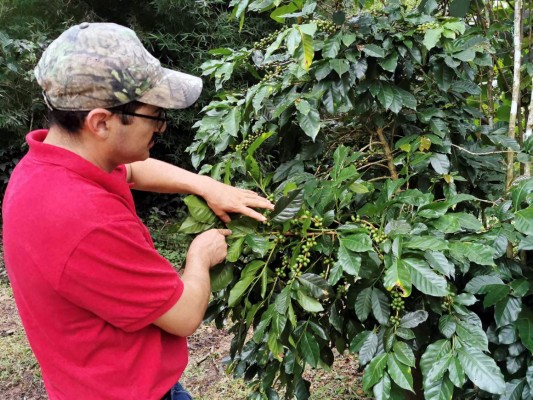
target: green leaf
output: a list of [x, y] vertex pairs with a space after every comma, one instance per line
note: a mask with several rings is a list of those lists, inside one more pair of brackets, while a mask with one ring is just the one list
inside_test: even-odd
[[494, 265], [494, 257], [496, 253], [496, 249], [489, 246], [477, 243], [467, 242], [449, 242], [449, 248], [453, 257], [459, 259], [463, 259], [465, 256], [470, 261], [482, 265], [486, 265], [490, 266]]
[[290, 290], [291, 290], [290, 286], [286, 286], [277, 296], [274, 302], [276, 309], [277, 313], [285, 315], [287, 312], [288, 308], [291, 301]]
[[441, 359], [446, 355], [451, 353], [451, 345], [449, 340], [441, 339], [429, 345], [426, 349], [420, 360], [420, 368], [422, 372], [424, 381], [424, 387], [430, 386], [433, 382], [429, 379], [429, 374], [434, 365]]
[[442, 297], [448, 295], [447, 284], [446, 279], [431, 270], [425, 261], [419, 259], [410, 258], [403, 260], [411, 269], [411, 274], [414, 286], [423, 293], [433, 296]]
[[436, 270], [440, 272], [444, 275], [449, 277], [453, 277], [455, 273], [455, 265], [449, 261], [443, 253], [435, 251], [426, 251], [424, 254], [426, 260], [429, 264], [431, 268]]
[[374, 332], [370, 332], [366, 339], [362, 344], [361, 348], [359, 352], [359, 362], [362, 367], [372, 360], [377, 350], [378, 344], [378, 335]]
[[419, 310], [407, 313], [401, 318], [399, 327], [403, 328], [414, 328], [426, 321], [429, 315], [427, 311], [423, 310]]
[[[351, 352], [356, 353], [360, 352], [363, 346], [372, 333], [373, 334], [375, 335], [375, 333], [371, 331], [363, 331], [359, 333], [358, 333], [352, 340], [349, 347]], [[377, 334], [375, 338], [376, 340], [376, 349], [377, 347]], [[372, 356], [373, 358], [373, 353]]]
[[440, 317], [438, 327], [439, 325], [439, 331], [447, 338], [451, 338], [454, 333], [455, 333], [457, 325], [455, 318], [451, 315], [447, 314]]
[[297, 116], [299, 124], [304, 133], [308, 136], [314, 141], [317, 135], [320, 130], [321, 126], [320, 116], [318, 112], [315, 108], [311, 108], [307, 114], [303, 114], [300, 112], [297, 113]]
[[260, 169], [259, 165], [253, 156], [247, 155], [245, 159], [246, 170], [250, 175], [256, 182], [260, 182], [262, 179], [261, 169]]
[[256, 277], [258, 270], [264, 265], [264, 261], [258, 260], [254, 260], [248, 264], [242, 272], [239, 282], [231, 289], [228, 300], [228, 307], [234, 307], [238, 303], [246, 291], [249, 289], [252, 282]]
[[449, 377], [453, 384], [459, 388], [463, 388], [464, 385], [466, 381], [466, 377], [463, 369], [458, 358], [453, 358], [449, 366], [448, 373], [449, 371]]
[[413, 367], [415, 366], [415, 357], [411, 347], [404, 342], [396, 341], [393, 346], [393, 351], [395, 356], [398, 361], [408, 366]]
[[390, 316], [390, 311], [389, 302], [387, 296], [383, 292], [378, 289], [374, 288], [372, 294], [372, 308], [373, 314], [377, 321], [381, 324], [387, 324]]
[[288, 35], [287, 33], [286, 41], [287, 49], [289, 53], [293, 56], [295, 55], [295, 52], [301, 42], [301, 37], [300, 32], [298, 29], [294, 28], [290, 28]]
[[376, 45], [372, 44], [368, 44], [364, 46], [363, 50], [368, 56], [378, 58], [383, 58], [385, 55], [385, 50], [382, 48]]
[[307, 71], [310, 67], [312, 63], [314, 56], [313, 37], [307, 34], [302, 31], [302, 26], [299, 27], [301, 34], [301, 43], [303, 51], [302, 54], [303, 56], [300, 63], [300, 66]]
[[391, 380], [389, 375], [385, 372], [383, 378], [375, 385], [373, 389], [373, 393], [375, 398], [375, 400], [390, 400], [391, 398]]
[[355, 312], [359, 320], [363, 322], [367, 319], [372, 307], [372, 289], [373, 288], [369, 287], [362, 290], [358, 295], [354, 306]]
[[526, 398], [523, 394], [527, 384], [527, 380], [524, 378], [520, 379], [514, 379], [510, 382], [507, 382], [506, 387], [504, 394], [500, 398], [500, 400], [522, 400]]
[[222, 122], [222, 126], [225, 132], [229, 134], [234, 137], [238, 137], [239, 127], [241, 119], [241, 115], [240, 111], [238, 107], [234, 107], [230, 109], [227, 115]]
[[211, 291], [213, 292], [217, 292], [226, 288], [230, 284], [233, 279], [233, 274], [234, 266], [227, 264], [220, 264], [210, 269], [210, 273]]
[[311, 109], [309, 102], [304, 99], [303, 99], [296, 103], [296, 108], [301, 114], [306, 115], [308, 114]]
[[388, 55], [384, 60], [380, 60], [379, 63], [380, 65], [385, 71], [394, 72], [396, 69], [398, 61], [398, 54], [395, 50], [394, 52]]
[[502, 394], [505, 389], [505, 383], [503, 375], [493, 359], [486, 355], [480, 350], [473, 348], [458, 348], [457, 351], [458, 357], [462, 367], [466, 374], [473, 383], [481, 389], [494, 394]]
[[273, 135], [274, 135], [274, 132], [264, 132], [266, 133], [262, 133], [257, 139], [256, 138], [250, 146], [247, 151], [247, 155], [251, 157], [255, 152], [262, 144], [262, 143]]
[[340, 238], [340, 243], [348, 249], [355, 252], [366, 252], [372, 250], [372, 241], [367, 234], [356, 234]]
[[305, 311], [312, 312], [319, 312], [324, 310], [324, 309], [321, 303], [315, 299], [309, 296], [308, 296], [301, 291], [297, 291], [296, 294], [296, 299], [300, 305]]
[[449, 378], [445, 376], [444, 378], [434, 383], [429, 387], [424, 389], [424, 396], [426, 400], [453, 400], [453, 394], [454, 388], [453, 384]]
[[528, 308], [524, 307], [520, 313], [516, 324], [520, 338], [525, 347], [531, 352], [533, 352], [533, 312]]
[[393, 89], [389, 84], [385, 83], [380, 83], [380, 89], [377, 94], [377, 98], [382, 105], [385, 109], [390, 109], [394, 101], [394, 93]]
[[183, 200], [187, 206], [189, 212], [194, 219], [199, 222], [206, 224], [211, 224], [215, 222], [217, 218], [215, 214], [211, 210], [203, 200], [198, 197], [193, 195], [188, 195]]
[[341, 43], [341, 36], [339, 35], [334, 35], [329, 37], [325, 40], [323, 49], [322, 50], [322, 57], [332, 59], [336, 58], [339, 52]]
[[460, 93], [466, 93], [472, 95], [477, 95], [481, 94], [481, 89], [478, 85], [471, 81], [456, 81], [450, 86], [450, 90]]
[[526, 235], [533, 235], [533, 208], [528, 208], [523, 210], [516, 212], [515, 215], [515, 222], [514, 227], [520, 232]]
[[496, 303], [495, 310], [495, 318], [498, 328], [515, 322], [518, 318], [522, 305], [522, 300], [513, 296], [510, 296]]
[[246, 235], [245, 240], [246, 243], [254, 253], [261, 257], [264, 257], [269, 249], [269, 242], [265, 237], [254, 234], [253, 235], [249, 234], [250, 235]]
[[461, 320], [457, 320], [456, 331], [457, 335], [464, 345], [470, 347], [479, 349], [483, 351], [488, 351], [488, 342], [487, 335], [479, 325], [471, 324], [465, 322]]
[[355, 276], [358, 276], [361, 264], [361, 258], [355, 253], [345, 247], [341, 241], [341, 243], [338, 249], [337, 256], [338, 259], [334, 266], [340, 266], [345, 273]]
[[410, 270], [406, 264], [400, 259], [393, 261], [386, 271], [384, 279], [383, 284], [388, 291], [391, 291], [395, 288], [399, 288], [403, 291], [403, 296], [406, 297], [410, 295], [412, 289], [411, 274]]
[[438, 43], [441, 37], [443, 32], [443, 28], [441, 27], [437, 27], [439, 28], [429, 29], [427, 30], [424, 37], [423, 42], [424, 45], [428, 51], [435, 47], [437, 43]]
[[290, 192], [286, 195], [281, 197], [276, 203], [271, 215], [272, 221], [280, 223], [285, 222], [291, 219], [298, 214], [300, 210], [303, 203], [304, 194], [301, 189], [297, 189]]
[[520, 182], [517, 186], [512, 188], [511, 192], [512, 202], [514, 210], [518, 210], [526, 199], [528, 194], [533, 193], [533, 179], [527, 179], [527, 180]]
[[387, 354], [382, 354], [373, 358], [369, 365], [365, 368], [362, 381], [363, 383], [363, 388], [366, 392], [379, 381], [383, 378], [385, 368], [387, 365]]
[[449, 12], [450, 16], [454, 17], [463, 18], [467, 15], [470, 5], [471, 0], [452, 0], [450, 4], [449, 5]]
[[493, 284], [485, 286], [486, 295], [483, 302], [484, 307], [487, 308], [494, 305], [509, 295], [511, 289], [508, 285], [498, 284]]
[[179, 231], [180, 233], [191, 234], [199, 233], [207, 230], [211, 228], [212, 224], [206, 224], [199, 222], [192, 217], [190, 216], [185, 219], [185, 220], [181, 225]]
[[349, 64], [347, 60], [333, 59], [329, 61], [331, 68], [336, 71], [339, 77], [340, 77], [349, 70]]
[[465, 291], [474, 294], [482, 293], [488, 285], [497, 284], [504, 284], [500, 277], [493, 275], [479, 275], [470, 280], [465, 287]]
[[409, 240], [404, 242], [404, 247], [413, 249], [426, 250], [447, 250], [448, 248], [447, 242], [445, 240], [432, 236], [412, 236]]
[[305, 287], [312, 296], [318, 299], [323, 299], [328, 297], [331, 290], [331, 287], [326, 280], [317, 275], [310, 273], [306, 273], [298, 277], [298, 281]]
[[387, 354], [387, 369], [390, 376], [395, 383], [400, 387], [407, 390], [414, 392], [413, 387], [413, 380], [410, 367], [407, 366], [399, 362], [392, 354]]
[[318, 343], [310, 332], [305, 331], [302, 335], [298, 344], [299, 353], [303, 356], [306, 362], [315, 368], [317, 367], [320, 355], [320, 351]]

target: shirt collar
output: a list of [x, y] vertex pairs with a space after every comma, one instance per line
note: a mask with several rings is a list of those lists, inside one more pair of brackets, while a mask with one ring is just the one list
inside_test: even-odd
[[44, 142], [49, 130], [43, 129], [33, 131], [27, 134], [26, 139], [29, 146], [28, 156], [38, 161], [63, 167], [81, 176], [102, 186], [108, 191], [121, 195], [122, 197], [131, 198], [130, 186], [126, 180], [126, 169], [124, 165], [121, 165], [111, 172], [108, 172], [95, 165], [72, 151], [56, 146], [45, 143]]

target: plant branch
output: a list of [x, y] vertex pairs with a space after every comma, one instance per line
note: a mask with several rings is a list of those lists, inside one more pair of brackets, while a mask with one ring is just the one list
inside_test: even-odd
[[[385, 136], [382, 128], [378, 128], [376, 132], [380, 142], [383, 147], [388, 166], [388, 168], [391, 174], [392, 179], [398, 179], [398, 175], [397, 171], [393, 162], [393, 158], [391, 149]], [[372, 133], [370, 130], [368, 131]]]
[[469, 154], [479, 156], [489, 155], [500, 154], [507, 154], [510, 152], [515, 153], [514, 151], [510, 150], [495, 151], [485, 152], [478, 152], [478, 153], [470, 151], [464, 148], [454, 144], [451, 144], [451, 146], [456, 148]]

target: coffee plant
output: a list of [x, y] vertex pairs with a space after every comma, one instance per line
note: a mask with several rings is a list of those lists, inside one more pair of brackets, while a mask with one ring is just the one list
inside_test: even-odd
[[[194, 166], [220, 180], [259, 191], [276, 203], [265, 224], [237, 216], [228, 226], [232, 231], [226, 263], [212, 270], [213, 299], [206, 315], [220, 326], [228, 324], [233, 337], [228, 371], [251, 382], [251, 399], [308, 398], [310, 385], [301, 375], [306, 368], [331, 367], [337, 353], [357, 353], [364, 391], [378, 399], [531, 398], [533, 387], [533, 317], [528, 252], [533, 249], [533, 179], [517, 178], [511, 190], [505, 192], [505, 155], [512, 150], [519, 162], [529, 162], [531, 143], [509, 139], [505, 122], [488, 125], [482, 108], [471, 106], [486, 84], [475, 80], [484, 70], [492, 67], [493, 39], [460, 19], [443, 15], [435, 1], [421, 1], [419, 6], [402, 7], [397, 1], [372, 12], [351, 8], [330, 10], [312, 1], [281, 2], [234, 0], [235, 16], [242, 19], [246, 11], [269, 11], [282, 27], [249, 49], [216, 49], [214, 59], [203, 64], [204, 75], [212, 77], [220, 90], [216, 99], [204, 108], [194, 143], [189, 148]], [[201, 200], [192, 196], [185, 199], [190, 214], [180, 231], [193, 234], [221, 224]], [[257, 83], [243, 90], [228, 87], [233, 71], [248, 71]]]

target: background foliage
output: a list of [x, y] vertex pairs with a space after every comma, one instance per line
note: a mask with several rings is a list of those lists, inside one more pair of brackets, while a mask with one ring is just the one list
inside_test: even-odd
[[[24, 151], [23, 134], [45, 124], [45, 111], [31, 71], [45, 46], [68, 26], [84, 21], [111, 21], [133, 27], [146, 45], [164, 64], [211, 78], [196, 108], [172, 114], [173, 122], [154, 155], [181, 165], [191, 156], [191, 165], [218, 179], [262, 192], [277, 202], [268, 224], [261, 225], [242, 217], [233, 221], [228, 263], [213, 271], [214, 298], [207, 316], [221, 325], [228, 324], [234, 337], [227, 370], [250, 381], [250, 399], [309, 398], [309, 383], [302, 378], [303, 369], [331, 367], [337, 352], [358, 353], [364, 389], [377, 399], [530, 398], [533, 385], [533, 325], [530, 253], [533, 248], [533, 184], [527, 171], [532, 144], [525, 131], [531, 108], [532, 52], [531, 1], [523, 1], [520, 36], [522, 66], [519, 75], [513, 74], [513, 1], [471, 0], [354, 1], [212, 0], [197, 1], [173, 0], [131, 1], [5, 0], [0, 6], [0, 177], [3, 183]], [[177, 234], [166, 220], [181, 202], [173, 197], [163, 196], [139, 202], [153, 225], [159, 228], [153, 238], [162, 245], [220, 224], [199, 198], [185, 198], [189, 213]], [[513, 83], [519, 86], [516, 127], [513, 121]], [[165, 255], [179, 263], [180, 245]], [[506, 167], [510, 166], [515, 179], [506, 182]]]
[[[250, 381], [252, 399], [309, 398], [309, 383], [302, 378], [304, 368], [329, 367], [335, 359], [332, 350], [358, 352], [364, 388], [378, 399], [417, 397], [430, 399], [473, 398], [531, 398], [533, 341], [530, 284], [531, 272], [527, 257], [533, 232], [530, 203], [533, 182], [523, 171], [530, 158], [530, 140], [523, 139], [531, 89], [531, 77], [529, 28], [523, 30], [523, 83], [517, 128], [509, 129], [513, 77], [512, 32], [512, 4], [496, 2], [370, 2], [354, 3], [300, 1], [286, 2], [233, 0], [234, 14], [243, 27], [250, 12], [267, 12], [281, 27], [246, 49], [221, 48], [211, 52], [217, 57], [203, 64], [203, 72], [213, 78], [220, 95], [204, 108], [194, 143], [189, 147], [194, 165], [218, 179], [260, 190], [277, 202], [266, 226], [241, 218], [229, 224], [233, 232], [227, 265], [217, 268], [212, 278], [215, 297], [208, 314], [221, 325], [230, 320], [234, 336], [229, 371]], [[188, 198], [190, 217], [181, 225], [182, 232], [195, 233], [217, 224], [213, 214], [196, 198]], [[243, 90], [229, 82], [234, 71], [247, 70], [257, 83]], [[507, 191], [506, 172], [508, 164], [517, 177]]]

